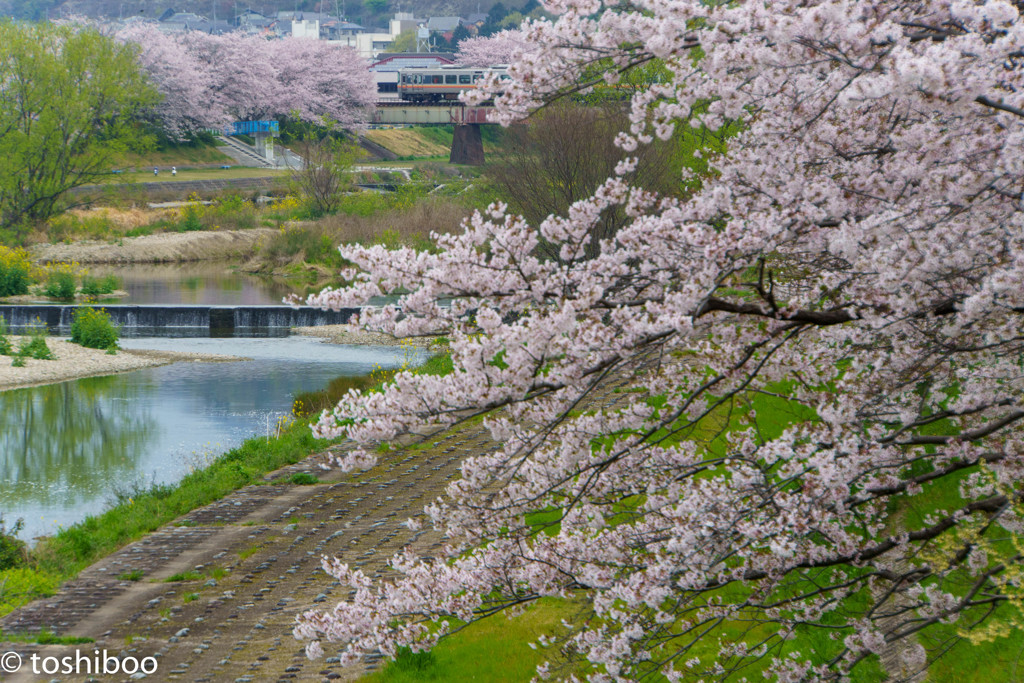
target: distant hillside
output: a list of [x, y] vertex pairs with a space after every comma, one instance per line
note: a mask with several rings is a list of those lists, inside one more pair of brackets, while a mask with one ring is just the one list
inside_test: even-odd
[[[272, 14], [279, 10], [293, 10], [318, 11], [343, 14], [348, 20], [370, 28], [387, 26], [388, 19], [397, 11], [412, 12], [419, 18], [435, 16], [467, 16], [472, 13], [489, 11], [496, 0], [364, 0], [301, 0], [279, 4], [273, 1], [257, 0], [236, 2], [231, 0], [58, 0], [0, 0], [0, 14], [33, 20], [73, 15], [95, 18], [114, 18], [136, 16], [157, 18], [168, 9], [199, 14], [211, 18], [223, 20], [231, 18], [236, 12], [248, 7], [265, 14]], [[512, 0], [503, 3], [507, 8], [520, 8], [527, 0]]]

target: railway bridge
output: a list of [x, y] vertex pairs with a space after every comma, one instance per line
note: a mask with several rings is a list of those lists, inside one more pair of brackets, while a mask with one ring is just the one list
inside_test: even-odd
[[442, 103], [416, 103], [399, 100], [384, 100], [377, 103], [371, 122], [375, 124], [414, 125], [454, 125], [454, 134], [450, 156], [450, 163], [480, 165], [484, 163], [484, 156], [480, 125], [497, 125], [491, 118], [494, 112], [493, 106], [467, 106], [455, 101]]

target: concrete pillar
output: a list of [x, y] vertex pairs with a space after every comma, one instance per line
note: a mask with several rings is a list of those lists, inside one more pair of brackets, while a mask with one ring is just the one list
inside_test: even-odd
[[484, 154], [482, 142], [481, 128], [479, 124], [460, 124], [455, 126], [450, 158], [450, 164], [484, 165]]
[[258, 131], [254, 134], [256, 151], [261, 154], [269, 161], [273, 163], [275, 161], [274, 154], [274, 138], [271, 132]]

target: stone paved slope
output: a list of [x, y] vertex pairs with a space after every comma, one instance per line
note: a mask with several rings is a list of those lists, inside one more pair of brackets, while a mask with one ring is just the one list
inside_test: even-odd
[[[75, 646], [0, 645], [0, 651], [14, 649], [27, 661], [30, 655], [63, 657], [97, 649], [121, 656], [157, 657], [159, 669], [145, 680], [243, 683], [352, 680], [379, 664], [379, 657], [369, 657], [361, 667], [343, 669], [327, 645], [327, 658], [310, 662], [290, 633], [296, 616], [312, 606], [344, 600], [350, 593], [320, 570], [321, 555], [337, 556], [377, 578], [385, 574], [387, 558], [406, 545], [427, 556], [442, 547], [444, 540], [433, 530], [411, 531], [402, 523], [443, 492], [463, 457], [495, 449], [487, 431], [474, 423], [433, 436], [423, 445], [387, 454], [373, 470], [360, 474], [324, 473], [320, 465], [331, 455], [323, 452], [266, 476], [267, 484], [248, 487], [187, 515], [92, 565], [53, 596], [34, 602], [0, 619], [0, 630], [15, 633], [47, 629], [58, 634], [92, 637], [95, 643]], [[612, 379], [592, 405], [612, 406], [621, 396], [614, 391], [623, 383]], [[298, 486], [286, 483], [296, 471], [321, 475], [321, 485]], [[0, 680], [13, 682], [51, 680], [46, 676], [34, 676], [23, 670]], [[55, 681], [94, 680], [86, 675], [58, 676]], [[200, 576], [183, 581], [166, 581], [187, 571]], [[99, 676], [98, 681], [131, 680], [125, 676]], [[125, 580], [130, 572], [142, 573], [138, 581]]]
[[[334, 481], [308, 487], [282, 483], [299, 470], [321, 475], [322, 454], [269, 475], [267, 485], [251, 486], [185, 516], [89, 567], [52, 597], [37, 601], [0, 619], [0, 629], [9, 632], [32, 632], [45, 627], [58, 634], [94, 637], [94, 644], [71, 646], [7, 645], [0, 648], [17, 650], [27, 662], [31, 653], [60, 657], [98, 649], [133, 657], [156, 656], [160, 668], [146, 680], [191, 681], [272, 681], [352, 679], [362, 671], [344, 671], [333, 657], [311, 663], [290, 633], [296, 615], [315, 604], [344, 599], [337, 583], [318, 568], [321, 554], [336, 555], [376, 576], [383, 574], [387, 558], [407, 543], [427, 552], [443, 543], [435, 531], [410, 532], [402, 523], [440, 493], [456, 472], [460, 455], [493, 447], [481, 427], [471, 427], [441, 436], [433, 446], [390, 455], [387, 462], [360, 476], [332, 474]], [[173, 575], [192, 571], [203, 575], [193, 580], [166, 582]], [[23, 670], [4, 681], [41, 680]], [[60, 681], [89, 680], [88, 676], [59, 676]], [[143, 572], [140, 580], [123, 580], [129, 572]], [[128, 679], [102, 676], [102, 680]]]

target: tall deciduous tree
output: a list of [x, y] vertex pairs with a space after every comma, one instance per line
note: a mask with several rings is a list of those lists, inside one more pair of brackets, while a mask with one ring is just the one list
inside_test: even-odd
[[[430, 559], [404, 552], [392, 562], [400, 576], [380, 585], [341, 558], [324, 563], [329, 572], [355, 588], [353, 600], [303, 615], [296, 630], [316, 656], [320, 640], [341, 641], [349, 661], [366, 651], [429, 647], [459, 620], [471, 620], [547, 596], [575, 595], [590, 602], [594, 619], [579, 621], [564, 651], [581, 654], [594, 680], [636, 679], [661, 672], [671, 680], [718, 679], [835, 680], [872, 663], [889, 644], [900, 645], [908, 673], [928, 665], [925, 636], [994, 638], [1021, 624], [1024, 420], [1024, 25], [1018, 5], [1001, 0], [707, 2], [696, 0], [631, 4], [551, 0], [544, 7], [560, 17], [526, 27], [535, 50], [522, 55], [497, 102], [507, 121], [588, 84], [598, 64], [603, 83], [656, 58], [666, 63], [667, 76], [631, 94], [631, 123], [615, 137], [626, 152], [671, 136], [678, 125], [715, 131], [738, 120], [734, 136], [681, 198], [661, 197], [623, 179], [634, 166], [629, 159], [591, 197], [533, 226], [496, 204], [430, 253], [346, 245], [342, 254], [361, 269], [351, 287], [314, 296], [311, 303], [334, 307], [360, 304], [372, 295], [408, 291], [397, 306], [362, 313], [361, 324], [400, 335], [445, 334], [452, 342], [453, 373], [443, 377], [401, 373], [380, 393], [348, 396], [315, 426], [319, 435], [347, 434], [364, 446], [342, 460], [349, 467], [374, 464], [374, 443], [483, 415], [499, 450], [466, 456], [459, 479], [425, 513], [451, 540], [443, 556]], [[632, 218], [587, 258], [596, 222], [609, 207], [621, 207]], [[540, 241], [560, 245], [557, 262], [536, 256]], [[624, 388], [609, 400], [591, 400], [611, 383]]]
[[44, 24], [20, 24], [0, 21], [0, 160], [0, 221], [2, 228], [20, 235], [27, 221], [52, 216], [69, 190], [101, 179], [125, 150], [143, 140], [135, 116], [141, 109], [154, 103], [157, 96], [137, 67], [135, 49], [119, 44], [92, 29]]
[[331, 134], [320, 135], [308, 130], [293, 148], [303, 161], [303, 166], [292, 170], [290, 179], [293, 189], [306, 200], [311, 211], [317, 215], [332, 213], [338, 210], [345, 191], [351, 187], [350, 173], [354, 163], [363, 153], [362, 149]]

